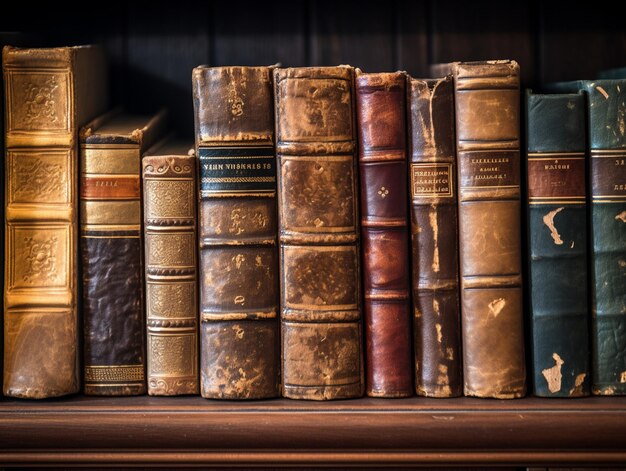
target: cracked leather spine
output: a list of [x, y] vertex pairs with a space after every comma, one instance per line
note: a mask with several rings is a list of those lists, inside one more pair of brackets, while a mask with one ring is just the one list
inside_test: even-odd
[[530, 321], [533, 388], [534, 395], [548, 397], [574, 397], [588, 395], [590, 382], [589, 370], [587, 272], [587, 249], [586, 160], [585, 99], [584, 94], [535, 94], [529, 90], [526, 95], [527, 157], [526, 164], [527, 180], [528, 254]]
[[106, 109], [108, 98], [104, 53], [98, 48], [91, 46], [44, 49], [19, 49], [8, 46], [3, 49], [3, 66], [6, 107], [6, 177], [4, 323], [4, 393], [8, 396], [27, 398], [55, 397], [78, 392], [80, 388], [78, 302], [78, 128]]
[[406, 111], [406, 74], [401, 72], [364, 74], [356, 70], [356, 101], [359, 154], [359, 168], [361, 200], [361, 228], [364, 298], [366, 394], [375, 397], [407, 397], [413, 394], [411, 343], [407, 204]]
[[426, 80], [409, 78], [408, 88], [409, 110], [408, 131], [411, 156], [409, 168], [410, 180], [412, 268], [414, 348], [415, 362], [415, 385], [417, 394], [432, 397], [455, 397], [462, 395], [461, 335], [458, 253], [458, 219], [456, 173], [454, 90], [454, 78], [450, 75], [442, 78]]
[[279, 242], [280, 246], [283, 395], [288, 398], [319, 400], [351, 398], [363, 396], [363, 378], [359, 236], [354, 84], [354, 69], [348, 66], [277, 69], [274, 74], [278, 169]]
[[558, 83], [550, 86], [560, 92], [575, 92], [582, 89], [587, 95], [587, 116], [589, 164], [588, 190], [590, 201], [590, 241], [591, 355], [592, 393], [596, 395], [626, 395], [626, 247], [626, 141], [626, 81], [621, 70], [614, 70], [612, 79]]
[[81, 158], [80, 205], [82, 271], [83, 283], [84, 394], [89, 395], [122, 396], [146, 394], [145, 368], [145, 339], [143, 265], [141, 177], [141, 155], [159, 138], [164, 126], [165, 113], [149, 116], [129, 115], [119, 112], [110, 112], [94, 120], [80, 130]]
[[149, 150], [142, 160], [142, 177], [144, 200], [145, 279], [146, 293], [146, 333], [147, 387], [149, 395], [178, 395], [199, 393], [198, 360], [197, 260], [196, 215], [196, 157], [187, 153], [194, 145], [190, 142], [169, 140]]
[[519, 65], [513, 61], [484, 61], [452, 64], [455, 86], [459, 207], [459, 232], [464, 392], [468, 396], [507, 398], [523, 397], [526, 393], [521, 262], [521, 240], [519, 92]]
[[192, 74], [196, 133], [196, 150], [199, 161], [199, 209], [200, 353], [201, 393], [204, 398], [225, 399], [259, 399], [280, 396], [280, 337], [278, 311], [278, 269], [275, 148], [272, 82], [272, 67], [197, 67]]

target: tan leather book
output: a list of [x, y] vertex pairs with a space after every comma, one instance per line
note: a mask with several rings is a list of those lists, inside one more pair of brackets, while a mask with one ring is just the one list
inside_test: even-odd
[[108, 100], [106, 63], [102, 50], [93, 46], [40, 49], [20, 49], [7, 46], [3, 51], [3, 66], [6, 106], [6, 194], [5, 296], [4, 393], [9, 396], [28, 398], [47, 398], [78, 392], [80, 387], [78, 314], [77, 310], [78, 228], [78, 128], [106, 109]]
[[278, 190], [281, 287], [283, 395], [288, 398], [321, 400], [360, 397], [364, 392], [363, 378], [359, 241], [358, 231], [355, 109], [354, 102], [354, 69], [348, 66], [277, 69], [274, 74], [278, 169]]
[[198, 337], [196, 227], [196, 162], [192, 142], [166, 140], [148, 150], [142, 160], [142, 168], [144, 223], [147, 342], [147, 386], [149, 395], [170, 395], [199, 394], [198, 363]]
[[81, 129], [80, 136], [81, 177], [80, 182], [80, 241], [82, 277], [84, 361], [84, 392], [88, 395], [139, 395], [146, 393], [146, 378], [143, 264], [141, 180], [141, 157], [162, 135], [165, 125], [166, 115], [165, 111], [152, 115], [131, 115], [117, 110], [100, 116]]
[[524, 396], [526, 391], [522, 302], [520, 178], [520, 120], [519, 65], [513, 61], [487, 61], [452, 64], [455, 84], [455, 95], [459, 200], [459, 236], [462, 314], [462, 335], [465, 395], [482, 397], [513, 398]]
[[276, 164], [274, 142], [272, 79], [270, 67], [197, 67], [192, 74], [196, 135], [196, 149], [199, 165], [199, 227], [201, 351], [201, 393], [203, 397], [218, 399], [256, 399], [274, 397], [280, 394], [278, 294], [277, 216], [276, 209]]
[[462, 394], [461, 330], [458, 255], [458, 231], [455, 138], [454, 87], [453, 77], [451, 75], [437, 79], [410, 79], [408, 88], [409, 106], [408, 132], [411, 152], [410, 179], [413, 293], [414, 321], [415, 386], [417, 394], [432, 397], [454, 397]]

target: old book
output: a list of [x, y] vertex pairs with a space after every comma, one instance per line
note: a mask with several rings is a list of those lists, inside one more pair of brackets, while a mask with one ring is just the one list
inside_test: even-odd
[[455, 137], [454, 84], [450, 75], [443, 78], [424, 80], [410, 78], [408, 86], [409, 111], [408, 132], [411, 153], [410, 176], [412, 271], [415, 384], [417, 394], [432, 397], [455, 397], [462, 394], [461, 334], [458, 253], [458, 230]]
[[366, 395], [377, 397], [404, 397], [412, 395], [411, 321], [410, 316], [407, 200], [406, 177], [406, 74], [402, 72], [365, 74], [356, 69], [356, 97], [361, 203], [361, 229], [363, 262], [365, 337]]
[[271, 67], [197, 67], [192, 74], [196, 133], [196, 148], [199, 161], [200, 195], [199, 219], [200, 245], [200, 349], [201, 393], [203, 397], [222, 399], [256, 399], [274, 397], [280, 395], [280, 338], [278, 312], [278, 271], [276, 189], [272, 80]]
[[354, 111], [354, 69], [348, 66], [277, 69], [274, 74], [278, 169], [278, 192], [281, 280], [283, 396], [291, 398], [320, 400], [352, 398], [363, 395], [363, 378], [359, 238], [358, 233], [356, 135]]
[[90, 395], [137, 395], [146, 393], [145, 360], [142, 244], [141, 227], [141, 156], [159, 137], [164, 128], [165, 112], [152, 116], [131, 115], [119, 112], [111, 112], [97, 118], [81, 129], [80, 136], [81, 157], [80, 208], [83, 291], [84, 393]]
[[521, 260], [521, 229], [520, 192], [519, 65], [513, 61], [453, 63], [456, 117], [459, 207], [459, 238], [462, 312], [462, 333], [464, 376], [464, 393], [469, 396], [504, 398], [515, 398], [525, 395], [526, 389], [523, 324]]
[[4, 342], [4, 391], [6, 395], [27, 398], [53, 397], [77, 392], [80, 387], [79, 362], [79, 335], [77, 309], [78, 225], [78, 127], [107, 108], [107, 68], [102, 49], [91, 46], [39, 49], [20, 49], [7, 46], [2, 50], [6, 108], [6, 213]]
[[626, 243], [626, 149], [626, 78], [609, 80], [583, 81], [555, 84], [554, 88], [562, 92], [572, 92], [583, 90], [587, 95], [588, 148], [590, 153], [588, 188], [591, 200], [590, 209], [591, 346], [592, 393], [599, 395], [626, 395]]
[[527, 181], [528, 249], [532, 370], [534, 395], [548, 397], [572, 397], [588, 395], [590, 379], [589, 373], [587, 271], [587, 213], [585, 183], [586, 161], [585, 98], [583, 94], [536, 94], [528, 90], [526, 98], [527, 114]]
[[145, 261], [146, 311], [147, 337], [146, 341], [147, 359], [147, 386], [149, 395], [170, 395], [199, 394], [198, 361], [197, 263], [196, 252], [196, 159], [193, 153], [193, 142], [170, 140], [159, 143], [147, 151], [142, 161]]

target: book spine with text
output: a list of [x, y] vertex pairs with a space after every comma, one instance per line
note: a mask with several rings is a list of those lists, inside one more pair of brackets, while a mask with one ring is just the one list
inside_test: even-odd
[[44, 49], [20, 49], [7, 46], [3, 51], [3, 65], [6, 115], [5, 197], [6, 209], [5, 218], [4, 337], [4, 393], [8, 396], [27, 398], [55, 397], [78, 392], [80, 385], [79, 362], [78, 291], [78, 127], [105, 110], [107, 105], [106, 66], [103, 53], [99, 48], [90, 46]]
[[410, 79], [408, 87], [409, 110], [408, 129], [411, 157], [409, 169], [410, 179], [412, 267], [414, 348], [416, 391], [418, 395], [433, 397], [454, 397], [462, 394], [461, 334], [458, 253], [458, 231], [455, 138], [454, 85], [452, 75], [443, 78], [428, 80]]
[[533, 389], [534, 395], [548, 397], [574, 397], [589, 395], [589, 352], [587, 262], [587, 212], [585, 184], [586, 164], [585, 95], [581, 94], [535, 94], [528, 90], [526, 98], [527, 116], [527, 179], [528, 251], [530, 319]]
[[274, 75], [278, 173], [279, 238], [280, 250], [283, 395], [290, 398], [320, 400], [353, 398], [363, 395], [363, 376], [359, 238], [358, 234], [356, 137], [354, 103], [354, 70], [350, 66], [276, 69]]
[[276, 190], [272, 80], [270, 67], [199, 67], [193, 70], [193, 87], [196, 134], [196, 150], [199, 161], [199, 207], [200, 310], [201, 395], [206, 398], [227, 399], [259, 399], [280, 396], [280, 338], [278, 312], [278, 268]]
[[455, 86], [459, 207], [459, 237], [462, 315], [462, 334], [465, 395], [482, 397], [515, 398], [524, 396], [526, 391], [526, 379], [524, 347], [521, 258], [520, 147], [519, 110], [520, 105], [519, 80], [519, 65], [513, 61], [484, 61], [452, 64]]

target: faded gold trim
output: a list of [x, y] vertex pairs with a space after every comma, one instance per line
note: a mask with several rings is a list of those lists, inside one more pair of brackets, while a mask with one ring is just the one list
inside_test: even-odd
[[533, 160], [556, 160], [553, 158], [549, 158], [549, 156], [559, 157], [564, 160], [575, 160], [584, 159], [585, 155], [585, 152], [538, 152], [530, 153], [530, 152], [526, 155], [533, 158]]
[[527, 204], [533, 205], [552, 204], [570, 205], [583, 204], [584, 204], [586, 200], [567, 201], [560, 200], [554, 199], [556, 200], [535, 201], [531, 201]]
[[202, 312], [200, 317], [201, 322], [211, 321], [234, 320], [241, 320], [260, 319], [274, 319], [278, 317], [278, 313], [274, 311], [270, 312], [259, 312], [227, 313], [212, 313]]
[[130, 201], [81, 201], [81, 225], [106, 225], [104, 226], [141, 224], [141, 201], [137, 199]]
[[[274, 143], [270, 141], [265, 140], [263, 141], [236, 141], [239, 143], [236, 145], [225, 145], [220, 142], [203, 142], [197, 146], [199, 149], [204, 147], [209, 148], [213, 148], [236, 149], [242, 147], [261, 147], [274, 148]], [[223, 142], [229, 142], [228, 140]]]
[[82, 145], [80, 155], [81, 170], [83, 177], [92, 174], [110, 177], [114, 175], [126, 175], [139, 176], [141, 171], [141, 158], [139, 145], [116, 145], [113, 148], [111, 144], [103, 145]]

